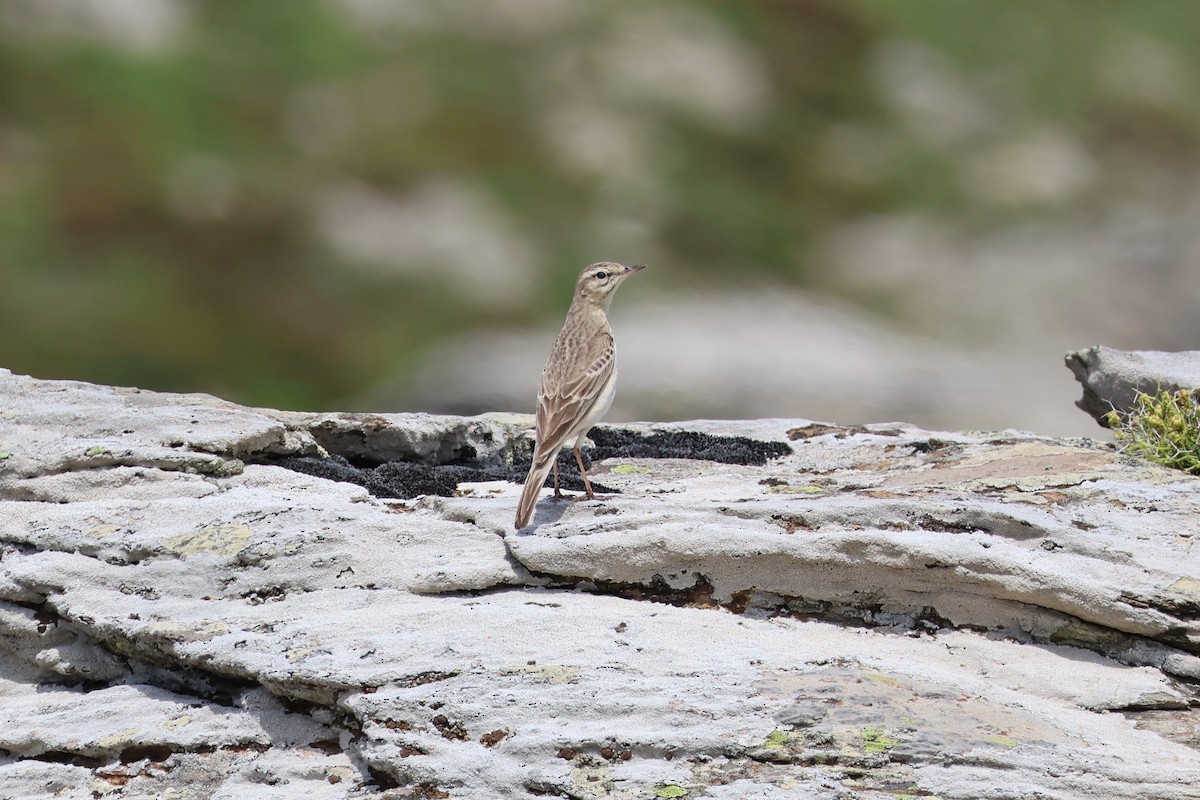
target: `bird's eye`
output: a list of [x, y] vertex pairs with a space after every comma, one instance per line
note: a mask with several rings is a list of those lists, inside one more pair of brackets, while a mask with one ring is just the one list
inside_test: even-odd
[[609, 273], [602, 271], [595, 274], [596, 278], [602, 281], [607, 279]]

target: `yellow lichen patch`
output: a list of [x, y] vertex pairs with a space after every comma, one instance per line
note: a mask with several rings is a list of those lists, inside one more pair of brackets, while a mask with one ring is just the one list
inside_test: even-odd
[[141, 733], [141, 728], [135, 727], [116, 732], [97, 741], [98, 746], [104, 748], [114, 747], [131, 743], [138, 734]]
[[173, 718], [164, 723], [162, 726], [168, 730], [175, 730], [184, 727], [192, 722], [191, 716], [185, 715]]
[[290, 648], [285, 652], [285, 656], [289, 663], [295, 664], [308, 658], [316, 652], [313, 648], [302, 646], [300, 647]]
[[252, 537], [252, 530], [245, 524], [224, 523], [204, 526], [196, 530], [177, 534], [166, 539], [162, 543], [168, 550], [184, 557], [204, 553], [218, 555], [235, 555], [248, 545]]
[[1117, 630], [1077, 620], [1067, 623], [1054, 631], [1050, 637], [1050, 641], [1056, 643], [1079, 644], [1077, 643], [1097, 645], [1105, 647], [1118, 647], [1126, 636]]
[[1166, 591], [1173, 596], [1179, 597], [1192, 602], [1200, 602], [1200, 579], [1186, 576], [1178, 579], [1168, 587]]
[[146, 634], [177, 643], [183, 643], [208, 640], [218, 636], [227, 634], [229, 630], [227, 623], [216, 621], [209, 621], [189, 625], [171, 622], [156, 623], [149, 625], [144, 629]]
[[621, 464], [613, 467], [610, 471], [614, 474], [622, 475], [629, 474], [652, 474], [652, 469], [632, 464]]
[[105, 538], [126, 529], [122, 526], [114, 524], [98, 524], [84, 531], [84, 534], [96, 538]]
[[892, 686], [899, 686], [900, 684], [899, 680], [891, 676], [880, 673], [865, 673], [864, 677], [876, 682]]
[[573, 682], [577, 680], [581, 671], [578, 667], [559, 665], [523, 665], [519, 666], [500, 668], [499, 674], [507, 676], [519, 675], [531, 678], [537, 682], [551, 684], [564, 684]]
[[569, 780], [576, 792], [573, 796], [593, 798], [610, 796], [615, 787], [611, 768], [606, 764], [585, 764], [572, 769]]
[[1013, 738], [1001, 735], [992, 735], [984, 737], [985, 741], [1000, 745], [1010, 749], [1018, 746], [1020, 742]]
[[783, 485], [772, 486], [767, 489], [767, 493], [778, 494], [817, 494], [825, 491], [824, 487], [812, 484], [808, 484], [799, 486]]

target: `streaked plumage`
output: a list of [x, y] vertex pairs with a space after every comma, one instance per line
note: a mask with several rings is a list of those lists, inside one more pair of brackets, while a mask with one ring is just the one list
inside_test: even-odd
[[606, 413], [613, 400], [617, 375], [614, 343], [606, 312], [616, 289], [624, 279], [645, 265], [625, 266], [608, 261], [585, 267], [577, 281], [574, 297], [565, 322], [556, 339], [543, 372], [536, 408], [536, 449], [516, 513], [515, 526], [518, 530], [528, 524], [542, 488], [550, 471], [555, 470], [555, 494], [559, 495], [556, 464], [558, 452], [565, 446], [572, 446], [584, 480], [587, 499], [594, 496], [583, 463], [579, 445], [588, 432]]

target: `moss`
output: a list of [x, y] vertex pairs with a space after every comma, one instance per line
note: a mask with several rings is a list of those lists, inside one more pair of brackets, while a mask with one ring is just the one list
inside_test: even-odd
[[1172, 391], [1160, 390], [1153, 395], [1138, 392], [1132, 410], [1124, 415], [1114, 411], [1108, 415], [1107, 422], [1113, 430], [1120, 452], [1144, 458], [1167, 467], [1178, 469], [1194, 475], [1200, 475], [1200, 406], [1194, 392], [1183, 389]]
[[631, 464], [620, 464], [611, 469], [612, 473], [621, 475], [630, 474], [648, 474], [652, 473], [652, 469]]
[[95, 445], [85, 450], [85, 457], [94, 457], [110, 453], [108, 448], [101, 445]]
[[656, 796], [660, 798], [680, 798], [685, 797], [689, 791], [680, 786], [672, 784], [660, 785], [655, 790]]
[[899, 744], [899, 739], [886, 736], [882, 728], [874, 727], [868, 727], [863, 729], [861, 736], [862, 740], [862, 746], [865, 753], [881, 753], [886, 751]]
[[791, 740], [790, 735], [784, 731], [774, 730], [766, 736], [765, 747], [772, 749], [780, 749], [787, 746]]
[[11, 454], [7, 452], [0, 452], [0, 461], [7, 459], [11, 457]]

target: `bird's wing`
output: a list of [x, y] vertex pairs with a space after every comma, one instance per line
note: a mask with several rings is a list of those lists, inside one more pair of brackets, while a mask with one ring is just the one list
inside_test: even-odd
[[612, 335], [606, 331], [591, 340], [585, 350], [575, 355], [557, 370], [554, 363], [547, 366], [539, 393], [536, 413], [537, 441], [534, 464], [554, 456], [567, 442], [568, 437], [592, 410], [615, 370], [615, 349]]

